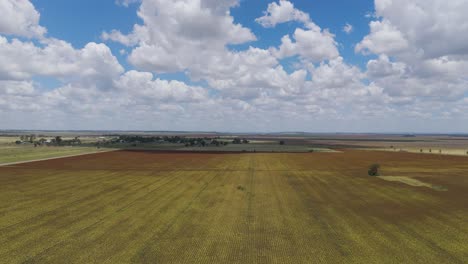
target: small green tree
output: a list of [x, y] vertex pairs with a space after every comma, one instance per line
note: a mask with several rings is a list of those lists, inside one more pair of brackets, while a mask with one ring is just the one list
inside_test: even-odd
[[373, 164], [369, 167], [368, 171], [368, 175], [371, 176], [378, 176], [380, 175], [379, 171], [380, 169], [380, 165], [378, 164]]
[[61, 145], [62, 141], [63, 141], [61, 137], [62, 136], [56, 136], [55, 138], [55, 142], [57, 145]]

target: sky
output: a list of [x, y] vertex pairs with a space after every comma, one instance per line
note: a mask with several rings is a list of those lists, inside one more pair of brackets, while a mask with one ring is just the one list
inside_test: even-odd
[[468, 133], [468, 33], [468, 1], [464, 0], [265, 0], [80, 0], [1, 0], [0, 6], [0, 129], [99, 130], [158, 130], [238, 132], [295, 132]]

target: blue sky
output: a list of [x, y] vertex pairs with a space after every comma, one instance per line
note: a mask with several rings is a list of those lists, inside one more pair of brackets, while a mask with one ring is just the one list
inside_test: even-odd
[[[101, 33], [113, 29], [118, 29], [123, 32], [127, 33], [131, 32], [133, 25], [142, 21], [137, 17], [138, 4], [131, 4], [127, 6], [118, 5], [114, 0], [108, 0], [96, 1], [92, 0], [72, 1], [50, 0], [33, 0], [34, 4], [41, 14], [41, 24], [48, 29], [48, 35], [69, 41], [75, 48], [81, 48], [90, 41], [101, 42]], [[313, 1], [307, 0], [293, 1], [296, 7], [310, 14], [311, 18], [322, 28], [327, 28], [336, 35], [336, 39], [340, 44], [340, 52], [346, 61], [364, 68], [369, 57], [354, 53], [354, 47], [369, 31], [369, 19], [365, 15], [373, 12], [373, 1], [369, 0], [348, 1], [336, 0], [319, 0]], [[262, 16], [268, 2], [263, 1], [241, 0], [239, 6], [232, 8], [231, 12], [236, 22], [250, 28], [259, 40], [240, 45], [234, 45], [233, 49], [242, 50], [251, 45], [262, 48], [281, 45], [281, 36], [292, 33], [296, 27], [300, 27], [300, 23], [292, 22], [279, 25], [273, 29], [265, 28], [255, 22], [255, 19]], [[132, 65], [128, 64], [125, 56], [119, 55], [119, 50], [126, 47], [112, 42], [107, 44], [112, 50], [114, 55], [118, 57], [120, 63], [128, 69], [133, 69]], [[163, 74], [161, 78], [189, 81], [183, 74]], [[342, 29], [347, 22], [353, 26], [353, 34], [346, 34]], [[284, 65], [288, 68], [290, 60], [284, 60]]]
[[360, 132], [468, 132], [468, 47], [467, 0], [371, 0], [271, 0], [267, 1], [227, 0], [86, 0], [79, 1], [49, 0], [3, 0], [0, 5], [0, 104], [0, 128], [47, 129], [115, 129], [160, 130]]
[[[91, 41], [97, 42], [101, 42], [101, 33], [104, 31], [117, 28], [125, 32], [130, 32], [134, 24], [140, 21], [137, 15], [138, 5], [132, 5], [125, 7], [118, 5], [112, 0], [92, 1], [94, 0], [71, 1], [49, 0], [34, 0], [34, 4], [41, 14], [41, 24], [45, 26], [48, 30], [48, 34], [53, 37], [66, 40], [72, 44], [75, 48], [81, 48]], [[119, 61], [130, 69], [132, 67], [126, 63], [125, 57], [120, 55], [118, 51], [123, 47], [114, 43], [109, 43], [109, 45], [114, 52], [115, 56], [119, 56]]]

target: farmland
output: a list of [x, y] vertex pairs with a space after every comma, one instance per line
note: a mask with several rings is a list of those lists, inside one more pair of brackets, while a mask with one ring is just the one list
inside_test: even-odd
[[0, 165], [6, 163], [10, 163], [35, 160], [41, 159], [45, 159], [61, 157], [68, 156], [85, 154], [100, 151], [106, 151], [102, 149], [97, 149], [94, 147], [40, 147], [36, 148], [32, 146], [28, 145], [29, 146], [0, 146]]
[[[75, 147], [67, 146], [42, 146], [36, 147], [32, 144], [15, 144], [15, 141], [19, 139], [19, 136], [0, 136], [0, 165], [11, 163], [46, 159], [70, 156], [104, 151], [108, 151], [109, 149], [100, 148], [98, 149], [91, 145]], [[85, 142], [89, 141], [89, 138], [85, 138]]]
[[[468, 175], [467, 157], [424, 155], [418, 154], [345, 150], [337, 153], [173, 153], [138, 151], [118, 151], [0, 167], [0, 259], [5, 263], [37, 262], [44, 263], [114, 263], [118, 262], [175, 263], [381, 263], [389, 262], [434, 263], [460, 263], [468, 261]], [[410, 177], [432, 184], [443, 185], [447, 192], [424, 187], [417, 187], [367, 176], [366, 168], [372, 162], [381, 162], [383, 175]]]

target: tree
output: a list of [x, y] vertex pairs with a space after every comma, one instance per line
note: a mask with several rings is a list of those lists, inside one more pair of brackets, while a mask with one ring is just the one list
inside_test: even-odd
[[286, 142], [282, 140], [278, 143], [281, 145], [284, 145], [285, 143]]
[[380, 165], [378, 164], [373, 164], [369, 167], [368, 171], [368, 175], [371, 176], [378, 176], [380, 175], [379, 171], [380, 169]]
[[57, 145], [61, 145], [62, 141], [63, 141], [61, 137], [62, 136], [56, 136], [55, 138], [55, 142]]
[[39, 139], [38, 141], [40, 145], [43, 145], [48, 141], [44, 138]]
[[81, 145], [81, 139], [80, 141], [79, 137], [75, 137], [72, 141], [71, 143], [74, 145]]

